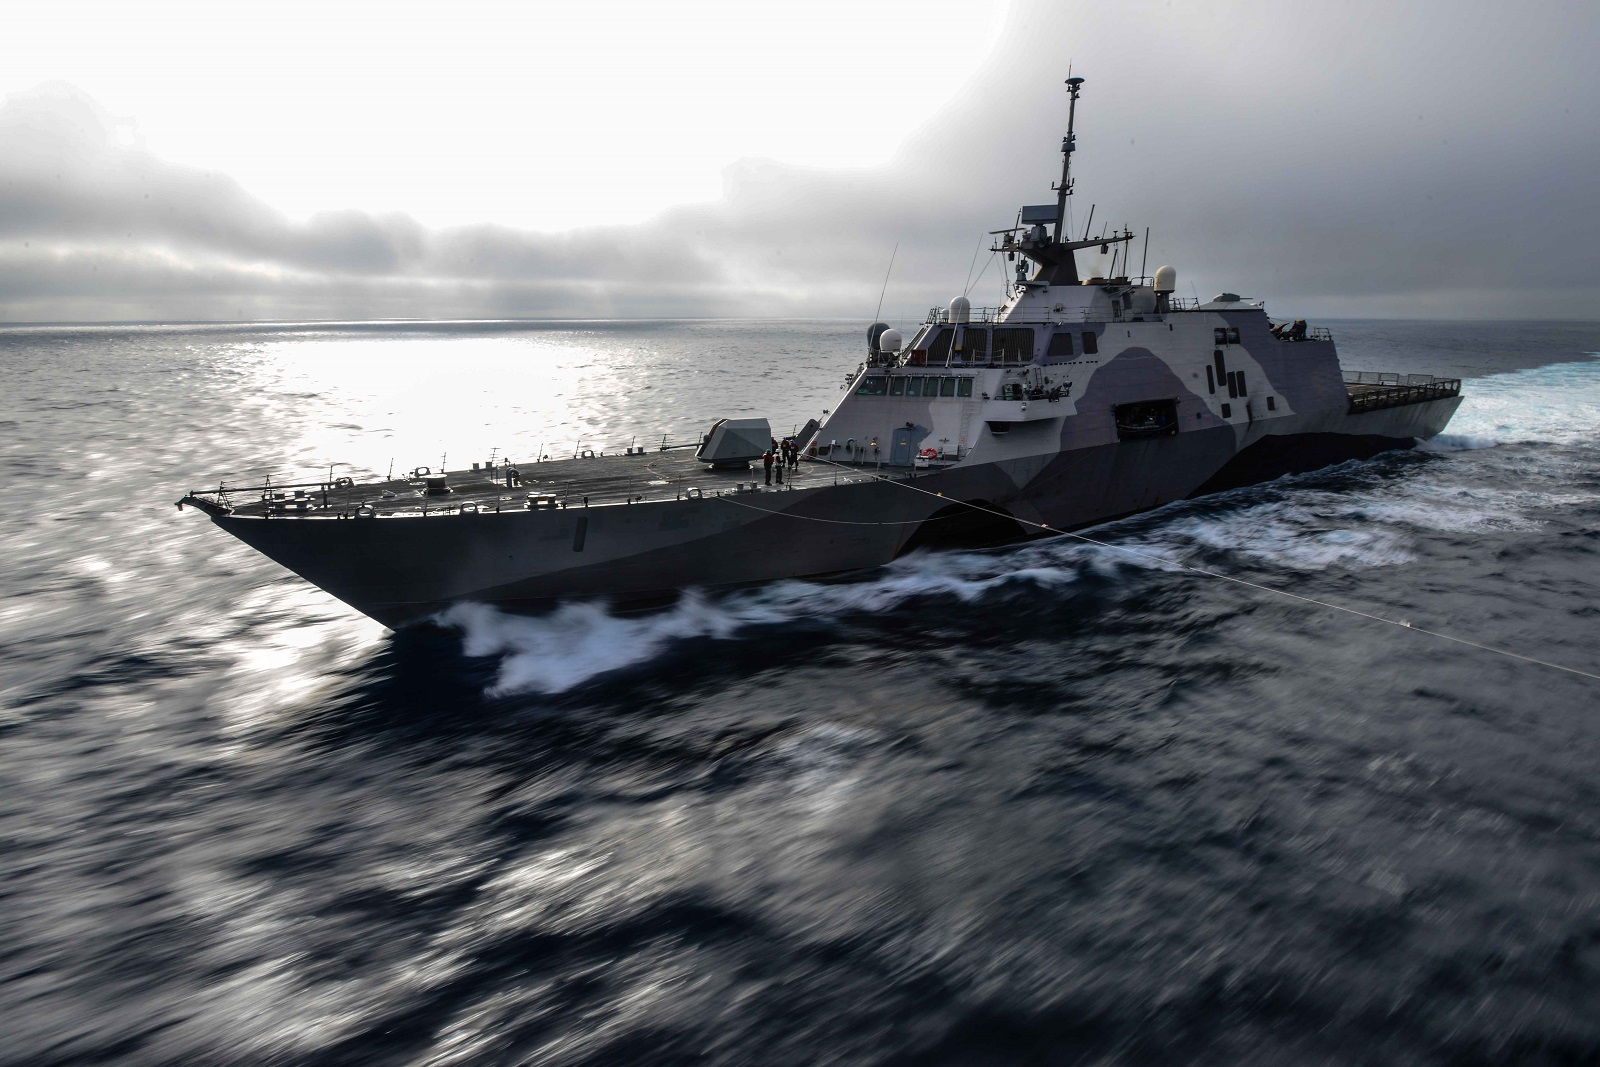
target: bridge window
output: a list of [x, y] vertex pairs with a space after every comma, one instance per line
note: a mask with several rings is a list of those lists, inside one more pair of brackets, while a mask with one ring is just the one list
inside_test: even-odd
[[973, 391], [973, 385], [974, 379], [970, 377], [963, 377], [958, 380], [957, 396], [971, 398]]
[[1070, 357], [1074, 355], [1073, 335], [1067, 331], [1058, 331], [1051, 336], [1048, 347], [1047, 356], [1053, 358]]
[[889, 379], [889, 390], [888, 395], [893, 396], [900, 396], [904, 395], [907, 381], [906, 377], [894, 376]]
[[988, 352], [989, 333], [986, 329], [975, 327], [967, 327], [961, 340], [962, 347], [957, 357], [970, 362], [983, 362], [987, 360]]
[[1034, 331], [1030, 328], [998, 328], [993, 331], [993, 358], [998, 361], [1009, 362], [1027, 362], [1033, 359]]
[[922, 394], [922, 377], [912, 377], [906, 379], [905, 396], [910, 397], [920, 397]]
[[948, 397], [952, 397], [956, 395], [957, 381], [954, 377], [946, 377], [941, 380], [940, 385], [940, 394], [941, 398]]
[[1097, 335], [1092, 332], [1082, 332], [1082, 344], [1084, 355], [1092, 355], [1098, 353]]
[[936, 376], [929, 376], [924, 379], [923, 390], [923, 397], [928, 398], [937, 397], [939, 394], [939, 384], [941, 379]]
[[857, 395], [870, 396], [882, 396], [887, 394], [888, 377], [880, 375], [874, 375], [863, 379], [857, 390]]
[[1240, 344], [1240, 332], [1238, 327], [1229, 327], [1227, 331], [1227, 339], [1229, 344]]

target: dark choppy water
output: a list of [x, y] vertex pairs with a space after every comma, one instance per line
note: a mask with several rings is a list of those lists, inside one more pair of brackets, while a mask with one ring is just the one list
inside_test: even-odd
[[[539, 620], [465, 610], [454, 626], [387, 634], [171, 504], [191, 484], [349, 462], [366, 471], [598, 441], [698, 430], [719, 413], [753, 407], [786, 424], [830, 406], [858, 348], [858, 324], [718, 323], [516, 327], [0, 329], [0, 549], [0, 1061], [10, 1064], [1594, 1063], [1600, 1049], [1600, 684], [1067, 542], [912, 558], [853, 585], [779, 584], [624, 620], [576, 605]], [[1439, 446], [1168, 508], [1101, 534], [1182, 560], [1600, 672], [1600, 326], [1337, 324], [1347, 367], [1462, 374], [1471, 397]]]

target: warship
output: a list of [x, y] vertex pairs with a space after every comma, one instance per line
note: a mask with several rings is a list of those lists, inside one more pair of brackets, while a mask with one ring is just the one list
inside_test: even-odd
[[[1226, 292], [1207, 302], [1177, 297], [1173, 267], [1130, 276], [1131, 229], [1068, 232], [1076, 114], [1083, 78], [1071, 77], [1055, 201], [1021, 208], [1010, 226], [993, 232], [993, 250], [1007, 264], [1006, 297], [998, 308], [974, 308], [964, 295], [931, 310], [909, 339], [881, 322], [868, 327], [866, 351], [836, 408], [795, 435], [792, 463], [780, 456], [774, 485], [762, 459], [778, 444], [764, 418], [722, 418], [694, 444], [514, 462], [499, 459], [448, 472], [419, 466], [402, 477], [364, 483], [344, 478], [190, 491], [177, 503], [203, 511], [223, 530], [351, 606], [392, 628], [419, 621], [463, 600], [531, 610], [567, 598], [602, 598], [619, 605], [656, 603], [683, 590], [845, 574], [880, 566], [917, 548], [996, 543], [1075, 530], [1177, 501], [1412, 446], [1441, 432], [1460, 403], [1460, 380], [1343, 370], [1328, 330], [1270, 318], [1263, 302]], [[1111, 253], [1111, 268], [1099, 276], [1079, 277], [1078, 252]]]

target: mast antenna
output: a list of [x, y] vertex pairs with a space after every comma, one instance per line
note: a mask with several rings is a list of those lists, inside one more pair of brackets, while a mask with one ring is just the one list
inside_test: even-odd
[[897, 254], [898, 245], [897, 241], [892, 252], [890, 262], [882, 289], [880, 293], [880, 300], [874, 319], [875, 323], [881, 315], [881, 310], [888, 282], [891, 274], [894, 261]]
[[1068, 130], [1062, 142], [1063, 166], [1062, 178], [1057, 186], [1058, 198], [1058, 209], [1054, 237], [1055, 241], [1059, 243], [1066, 238], [1065, 225], [1067, 199], [1072, 190], [1072, 180], [1070, 175], [1071, 157], [1075, 147], [1075, 110], [1081, 86], [1085, 78], [1070, 75], [1066, 82], [1069, 92], [1069, 121]]

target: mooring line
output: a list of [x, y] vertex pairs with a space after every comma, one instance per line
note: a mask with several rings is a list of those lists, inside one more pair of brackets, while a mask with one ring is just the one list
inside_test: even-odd
[[[1006, 519], [1056, 535], [1067, 536], [1098, 547], [1139, 557], [1180, 570], [1233, 583], [1251, 589], [1338, 611], [1466, 646], [1598, 681], [1599, 674], [1537, 658], [1503, 648], [1416, 626], [1408, 621], [1391, 619], [1373, 613], [1264, 585], [1244, 579], [1184, 563], [1137, 549], [1102, 541], [1085, 535], [1025, 519], [998, 510], [951, 498], [885, 475], [869, 474], [868, 478], [884, 481], [934, 498]], [[809, 459], [850, 471], [859, 470], [818, 456]], [[902, 522], [889, 523], [865, 523], [865, 525], [906, 525]], [[813, 517], [797, 515], [793, 518], [809, 519]]]
[[[859, 521], [830, 519], [761, 507], [738, 500], [728, 495], [719, 495], [714, 499], [755, 510], [764, 514], [800, 520], [840, 525], [877, 526], [893, 525], [898, 526], [913, 525], [933, 521], [940, 521], [955, 517], [954, 515], [931, 517], [920, 519], [880, 521]], [[823, 488], [820, 486], [803, 488]]]

